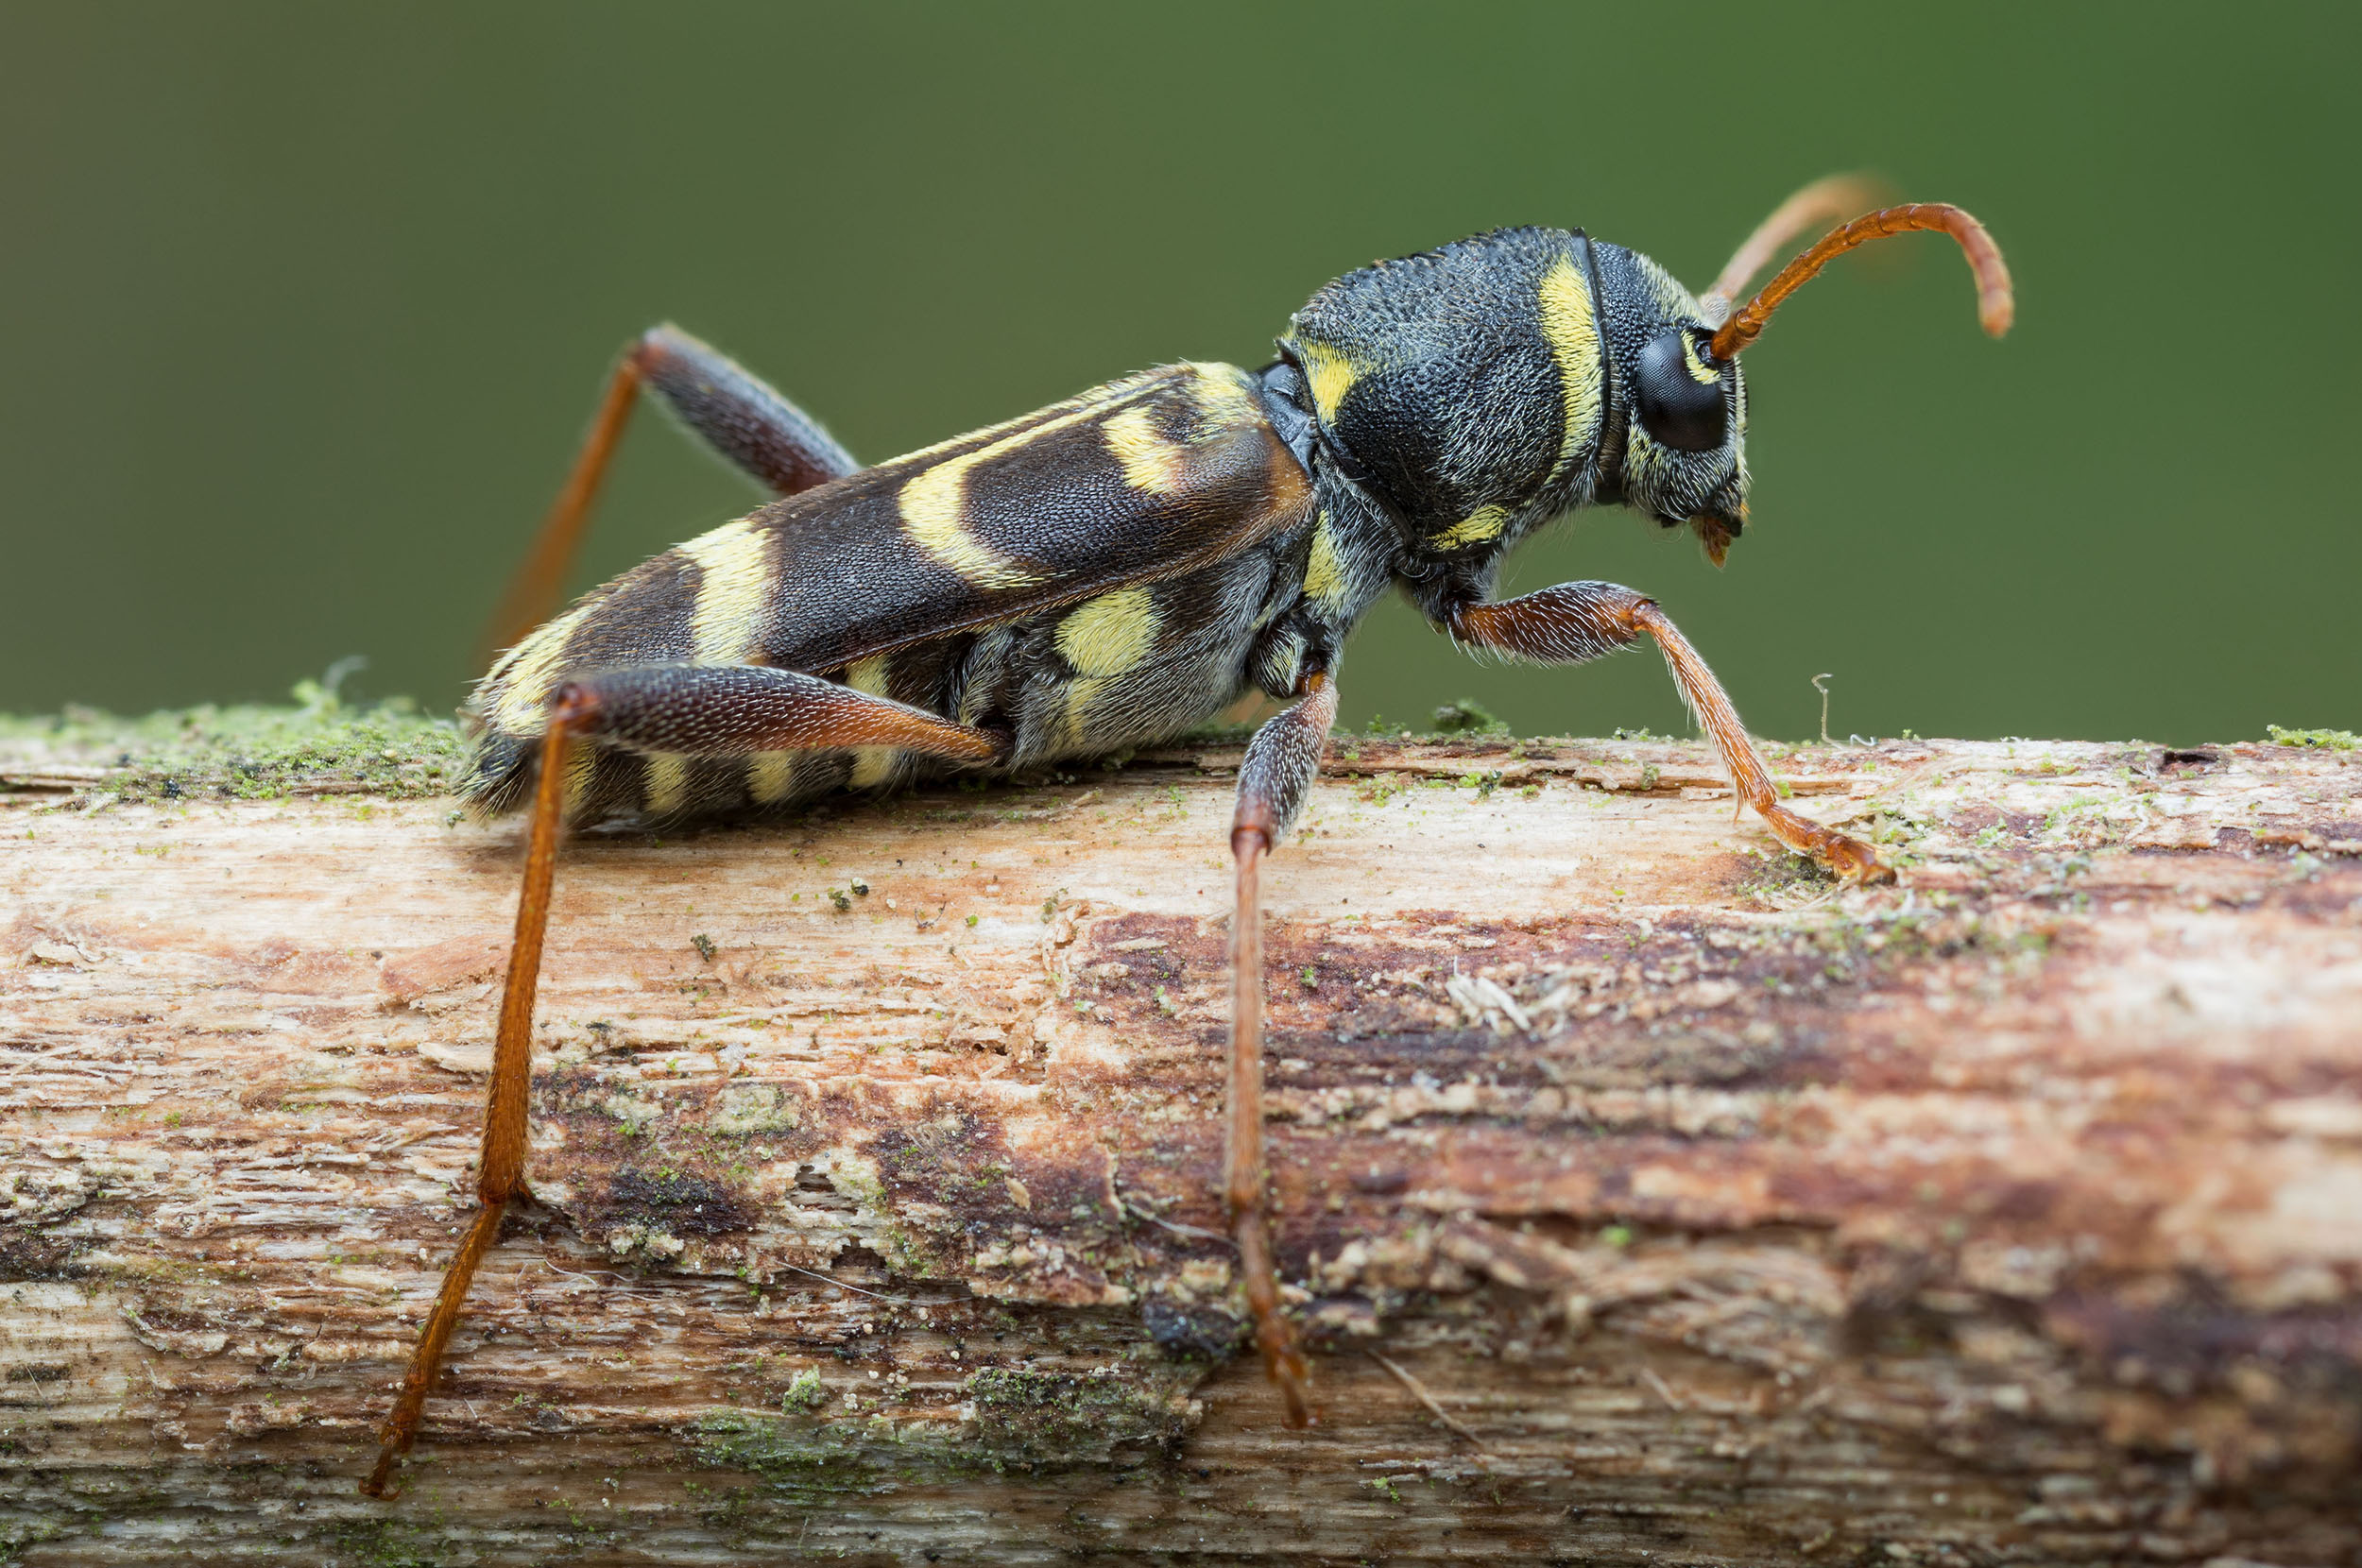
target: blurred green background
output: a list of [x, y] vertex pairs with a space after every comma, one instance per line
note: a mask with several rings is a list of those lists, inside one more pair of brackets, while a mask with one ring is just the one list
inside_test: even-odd
[[[2353, 7], [1402, 6], [1114, 8], [215, 4], [5, 6], [0, 26], [0, 711], [274, 697], [348, 654], [372, 661], [348, 690], [456, 703], [480, 622], [562, 473], [613, 351], [636, 329], [674, 318], [765, 373], [870, 460], [1022, 411], [1135, 367], [1184, 356], [1260, 364], [1292, 309], [1332, 274], [1497, 225], [1573, 224], [1649, 252], [1701, 288], [1749, 228], [1802, 180], [1857, 167], [1987, 219], [2019, 279], [2019, 328], [1997, 345], [1977, 332], [1968, 275], [1946, 241], [1913, 237], [1844, 262], [1789, 306], [1750, 358], [1755, 523], [1718, 573], [1691, 541], [1617, 512], [1579, 516], [1517, 558], [1513, 585], [1607, 576], [1655, 594], [1721, 672], [1758, 733], [1800, 738], [1817, 727], [1816, 672], [1832, 671], [1836, 734], [2256, 737], [2268, 723], [2360, 726], [2357, 586], [2354, 76], [2362, 35]], [[1687, 725], [1653, 656], [1552, 673], [1472, 665], [1392, 601], [1360, 633], [1343, 673], [1349, 723], [1472, 696], [1531, 732]], [[578, 584], [590, 584], [752, 504], [751, 492], [656, 418], [636, 424]]]

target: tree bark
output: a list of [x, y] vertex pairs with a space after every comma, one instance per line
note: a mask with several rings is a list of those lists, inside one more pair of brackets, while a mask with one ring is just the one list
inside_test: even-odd
[[427, 758], [281, 768], [267, 798], [17, 732], [0, 747], [0, 1547], [26, 1563], [1394, 1561], [1799, 1562], [2362, 1561], [2362, 758], [2290, 748], [1935, 742], [1773, 750], [1803, 811], [1877, 841], [1903, 869], [1897, 889], [1837, 891], [1733, 811], [1705, 750], [1680, 742], [1339, 741], [1302, 832], [1267, 870], [1273, 1182], [1284, 1278], [1312, 1344], [1318, 1427], [1290, 1434], [1241, 1337], [1218, 1190], [1232, 749], [1179, 750], [1068, 781], [843, 805], [786, 826], [577, 838], [562, 853], [539, 1020], [530, 1207], [481, 1275], [398, 1501], [354, 1496], [393, 1385], [464, 1219], [522, 833], [455, 818]]

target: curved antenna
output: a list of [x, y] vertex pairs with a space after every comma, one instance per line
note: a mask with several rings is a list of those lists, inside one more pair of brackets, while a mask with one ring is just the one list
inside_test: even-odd
[[1730, 359], [1755, 341], [1774, 310], [1829, 261], [1873, 239], [1902, 232], [1941, 230], [1951, 234], [1962, 248], [1977, 283], [1980, 324], [1989, 335], [1999, 336], [2007, 331], [2013, 317], [2013, 295], [2009, 271], [1997, 247], [1982, 225], [1963, 210], [1949, 204], [1909, 204], [1874, 211], [1838, 228], [1790, 263], [1715, 332], [1709, 349], [1717, 359]]
[[1803, 234], [1842, 219], [1846, 214], [1892, 198], [1895, 194], [1884, 180], [1863, 174], [1836, 174], [1813, 181], [1794, 193], [1768, 216], [1736, 251], [1700, 300], [1705, 321], [1718, 328], [1728, 316], [1733, 305], [1765, 266]]

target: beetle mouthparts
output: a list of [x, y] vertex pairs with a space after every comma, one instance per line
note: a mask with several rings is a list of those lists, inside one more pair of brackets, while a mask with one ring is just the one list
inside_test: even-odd
[[1710, 562], [1720, 569], [1723, 564], [1729, 548], [1738, 536], [1738, 530], [1720, 519], [1702, 514], [1688, 519], [1690, 525], [1701, 540]]

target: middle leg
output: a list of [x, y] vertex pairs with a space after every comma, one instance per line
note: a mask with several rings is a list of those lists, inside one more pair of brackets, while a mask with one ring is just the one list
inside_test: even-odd
[[1233, 1021], [1224, 1187], [1243, 1285], [1267, 1375], [1280, 1389], [1292, 1428], [1310, 1424], [1304, 1359], [1280, 1307], [1266, 1207], [1262, 1102], [1263, 969], [1260, 940], [1259, 863], [1301, 811], [1338, 707], [1335, 685], [1326, 671], [1305, 675], [1297, 701], [1257, 731], [1241, 765], [1231, 843], [1237, 879], [1232, 935]]
[[1716, 745], [1740, 800], [1754, 809], [1782, 844], [1823, 863], [1851, 882], [1891, 882], [1895, 876], [1866, 844], [1806, 819], [1780, 803], [1776, 787], [1728, 697], [1703, 660], [1653, 602], [1629, 588], [1603, 582], [1575, 582], [1498, 603], [1469, 602], [1450, 606], [1446, 627], [1457, 640], [1508, 656], [1544, 663], [1578, 663], [1622, 648], [1645, 632], [1657, 642], [1683, 695]]

